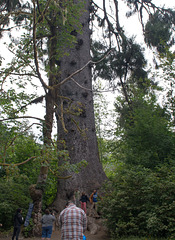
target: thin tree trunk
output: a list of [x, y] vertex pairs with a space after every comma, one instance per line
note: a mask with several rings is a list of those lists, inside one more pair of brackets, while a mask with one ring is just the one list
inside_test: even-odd
[[[40, 172], [40, 173], [38, 177], [37, 184], [30, 187], [30, 194], [33, 201], [34, 206], [33, 209], [33, 214], [32, 216], [34, 224], [33, 231], [33, 235], [36, 236], [41, 236], [41, 232], [42, 228], [41, 224], [42, 210], [42, 203], [44, 190], [47, 179], [48, 173], [48, 167], [46, 166], [41, 165]], [[43, 128], [43, 136], [44, 144], [46, 148], [51, 145], [53, 122], [54, 108], [56, 100], [55, 90], [48, 90], [46, 94], [45, 100], [46, 108], [45, 120]], [[51, 73], [54, 72], [55, 63], [55, 59], [54, 57], [56, 54], [56, 33], [55, 35], [56, 28], [52, 26], [50, 26], [52, 35], [49, 40], [48, 42], [48, 46], [49, 58], [50, 59], [49, 64], [50, 71], [49, 76], [49, 86], [53, 86], [55, 83], [55, 78], [54, 74]], [[49, 158], [48, 161], [49, 163]]]
[[40, 173], [38, 178], [37, 183], [36, 185], [31, 185], [30, 188], [30, 194], [33, 201], [34, 206], [33, 207], [33, 211], [32, 216], [34, 225], [33, 230], [33, 235], [36, 236], [41, 236], [41, 232], [42, 228], [41, 226], [42, 208], [42, 201], [44, 189], [46, 183], [48, 171], [48, 167], [42, 166], [40, 169]]

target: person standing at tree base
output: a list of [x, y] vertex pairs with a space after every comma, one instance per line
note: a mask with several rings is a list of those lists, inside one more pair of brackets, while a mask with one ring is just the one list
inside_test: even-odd
[[86, 209], [87, 201], [89, 201], [89, 199], [85, 193], [86, 192], [82, 192], [81, 198], [80, 199], [81, 205], [81, 209], [83, 209], [86, 214]]
[[98, 208], [97, 210], [97, 208], [98, 198], [102, 198], [97, 194], [97, 190], [94, 190], [92, 194], [91, 194], [89, 199], [91, 204], [90, 212], [89, 216], [93, 215], [92, 214], [92, 210], [94, 207], [97, 213]]
[[16, 240], [18, 240], [18, 238], [20, 233], [21, 227], [22, 222], [23, 224], [23, 219], [22, 214], [21, 216], [22, 210], [19, 208], [18, 208], [14, 217], [14, 232], [13, 230], [12, 240], [14, 240], [15, 236], [16, 238]]
[[49, 209], [47, 209], [46, 208], [45, 213], [42, 217], [41, 221], [42, 225], [42, 240], [46, 239], [49, 240], [51, 237], [52, 233], [53, 223], [56, 219], [53, 213], [51, 216]]
[[79, 189], [76, 189], [74, 193], [75, 197], [75, 203], [78, 208], [80, 204], [79, 200], [80, 202], [79, 198], [80, 200], [80, 193]]

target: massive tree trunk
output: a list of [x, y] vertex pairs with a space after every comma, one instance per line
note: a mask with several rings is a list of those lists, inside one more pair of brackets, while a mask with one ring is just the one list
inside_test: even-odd
[[[59, 211], [65, 206], [66, 200], [66, 192], [72, 190], [79, 189], [80, 191], [84, 191], [89, 195], [93, 189], [98, 189], [106, 178], [106, 176], [102, 168], [99, 158], [98, 148], [96, 135], [94, 113], [92, 86], [91, 66], [89, 64], [85, 69], [72, 78], [79, 84], [76, 84], [72, 79], [61, 86], [59, 95], [65, 96], [65, 98], [61, 98], [63, 102], [64, 110], [64, 121], [67, 132], [64, 131], [61, 121], [60, 122], [61, 111], [57, 110], [58, 126], [58, 139], [65, 141], [67, 150], [69, 151], [70, 161], [72, 163], [76, 163], [82, 160], [87, 160], [88, 165], [78, 173], [73, 173], [71, 178], [67, 180], [58, 179], [58, 189], [56, 198], [53, 204]], [[83, 33], [79, 35], [76, 31], [72, 32], [77, 38], [77, 44], [75, 44], [75, 48], [69, 50], [69, 56], [66, 56], [60, 60], [61, 76], [62, 80], [69, 76], [76, 71], [81, 68], [91, 59], [90, 52], [90, 46], [91, 42], [90, 38], [91, 32], [89, 28], [90, 14], [90, 5], [89, 0], [86, 0], [85, 6], [86, 10], [80, 20], [83, 28]], [[69, 101], [66, 98], [68, 98], [72, 101], [70, 109]], [[73, 114], [66, 110], [69, 108]], [[57, 106], [61, 106], [60, 101]], [[64, 174], [70, 174], [69, 172]]]

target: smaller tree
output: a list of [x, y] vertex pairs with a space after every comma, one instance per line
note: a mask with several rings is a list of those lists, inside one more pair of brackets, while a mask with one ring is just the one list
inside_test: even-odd
[[144, 99], [144, 97], [138, 94], [138, 97], [132, 100], [132, 111], [126, 111], [122, 110], [122, 122], [123, 130], [122, 141], [125, 146], [125, 151], [123, 159], [125, 163], [133, 165], [140, 165], [153, 169], [157, 166], [163, 164], [169, 164], [173, 160], [175, 152], [174, 151], [175, 138], [174, 134], [171, 130], [170, 120], [170, 116], [165, 109], [156, 104], [156, 100], [153, 95], [149, 100]]

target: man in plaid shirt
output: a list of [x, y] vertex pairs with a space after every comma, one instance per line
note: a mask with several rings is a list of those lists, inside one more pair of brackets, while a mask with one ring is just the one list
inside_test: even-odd
[[61, 228], [61, 240], [83, 240], [83, 234], [85, 231], [87, 227], [87, 220], [85, 212], [81, 209], [77, 207], [76, 206], [73, 202], [74, 201], [69, 201], [65, 209], [61, 212], [59, 217], [59, 221]]

